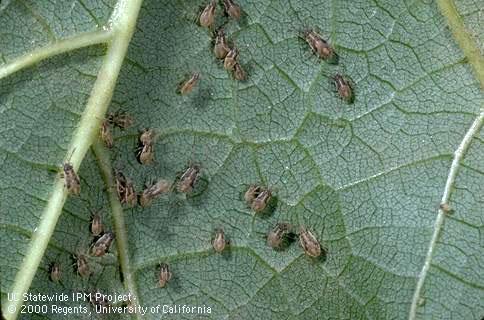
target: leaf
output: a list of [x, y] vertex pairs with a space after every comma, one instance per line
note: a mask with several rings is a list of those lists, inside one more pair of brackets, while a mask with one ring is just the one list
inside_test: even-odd
[[[100, 291], [136, 294], [139, 306], [175, 305], [204, 306], [204, 317], [214, 319], [480, 319], [484, 314], [484, 251], [482, 213], [484, 209], [483, 83], [482, 40], [478, 5], [470, 1], [407, 2], [385, 1], [266, 1], [238, 0], [244, 13], [239, 23], [222, 16], [219, 4], [216, 22], [240, 49], [240, 61], [249, 74], [248, 82], [236, 82], [213, 57], [211, 33], [194, 23], [204, 1], [144, 1], [127, 55], [115, 45], [130, 24], [117, 24], [114, 1], [80, 1], [36, 2], [11, 0], [0, 4], [0, 166], [2, 170], [0, 201], [2, 311], [9, 318], [7, 294], [18, 285], [25, 271], [36, 272], [28, 292], [45, 294]], [[191, 162], [200, 164], [203, 172], [194, 193], [185, 197], [175, 193], [156, 199], [150, 208], [122, 208], [114, 195], [112, 167], [134, 180], [138, 192], [147, 182], [159, 178], [174, 180]], [[120, 74], [110, 73], [109, 79], [118, 82], [108, 111], [124, 110], [135, 117], [137, 125], [124, 131], [115, 130], [115, 147], [107, 152], [97, 141], [88, 152], [110, 97], [101, 88], [106, 81], [96, 81], [99, 72], [124, 59]], [[265, 234], [280, 220], [309, 227], [328, 251], [326, 257], [317, 261], [306, 257], [296, 240], [286, 250], [274, 251], [266, 245]], [[89, 230], [90, 213], [100, 208], [106, 229], [116, 231], [115, 245], [104, 258], [88, 258], [94, 272], [88, 280], [75, 274], [72, 255], [87, 250], [92, 240]], [[58, 221], [47, 214], [54, 198], [63, 196], [60, 165], [72, 155], [74, 163], [80, 165], [81, 197], [69, 197]], [[338, 65], [318, 61], [298, 34], [305, 27], [314, 27], [331, 41], [340, 57]], [[254, 215], [243, 200], [244, 191], [255, 182], [271, 188], [276, 199], [275, 210], [265, 215]], [[141, 166], [134, 157], [140, 128], [157, 129], [155, 165]], [[339, 99], [330, 78], [336, 73], [346, 74], [354, 83], [355, 103], [350, 105]], [[190, 72], [201, 72], [201, 81], [190, 95], [179, 96], [175, 87]], [[209, 243], [215, 229], [222, 226], [231, 244], [227, 253], [216, 254]], [[46, 251], [32, 251], [43, 225], [56, 226]], [[164, 289], [157, 286], [159, 262], [168, 263], [174, 276]], [[49, 280], [48, 265], [55, 260], [62, 264], [63, 278], [58, 284]], [[49, 314], [21, 315], [21, 319], [56, 319], [66, 315], [51, 313], [52, 303], [41, 303], [49, 307]], [[92, 312], [89, 301], [69, 301], [61, 306], [81, 306]], [[72, 317], [83, 319], [119, 317], [76, 313]], [[448, 214], [438, 208], [441, 202], [448, 203], [453, 211]], [[119, 1], [117, 13], [133, 14]], [[171, 315], [175, 318], [198, 318], [185, 312]], [[20, 71], [1, 76], [14, 63]], [[148, 312], [145, 318], [158, 319], [161, 313]]]

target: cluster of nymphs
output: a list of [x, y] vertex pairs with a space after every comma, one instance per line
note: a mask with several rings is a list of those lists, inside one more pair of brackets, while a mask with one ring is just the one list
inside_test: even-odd
[[[213, 51], [216, 58], [219, 59], [223, 59], [223, 65], [225, 69], [233, 74], [234, 80], [243, 81], [247, 79], [247, 74], [241, 65], [238, 61], [239, 51], [234, 45], [230, 46], [225, 36], [224, 30], [221, 28], [215, 32], [214, 47]], [[198, 19], [200, 26], [212, 29], [214, 25], [217, 5], [217, 1], [213, 0], [203, 9]], [[188, 78], [180, 83], [177, 89], [177, 92], [182, 95], [190, 93], [197, 84], [201, 77], [200, 73], [196, 72], [191, 74]], [[223, 0], [224, 10], [225, 14], [236, 20], [240, 19], [241, 13], [240, 6], [232, 0]]]
[[[105, 231], [103, 226], [102, 219], [99, 213], [93, 213], [90, 228], [93, 241], [87, 254], [83, 253], [77, 253], [75, 256], [76, 263], [75, 264], [75, 268], [78, 274], [82, 277], [88, 277], [92, 273], [88, 262], [90, 258], [87, 256], [96, 257], [102, 257], [108, 252], [115, 237], [114, 233], [109, 231]], [[55, 282], [58, 282], [61, 278], [61, 267], [59, 263], [53, 262], [50, 266], [50, 279]]]
[[[146, 186], [140, 194], [136, 192], [133, 181], [119, 171], [115, 171], [115, 186], [119, 201], [131, 207], [138, 205], [145, 207], [150, 206], [154, 200], [162, 194], [166, 194], [175, 190], [180, 193], [188, 194], [193, 191], [201, 174], [201, 166], [192, 163], [174, 182], [162, 179]], [[275, 249], [283, 249], [295, 235], [299, 233], [299, 242], [306, 255], [315, 258], [319, 257], [324, 251], [316, 237], [305, 226], [300, 226], [298, 230], [288, 223], [279, 222], [267, 235], [267, 245]], [[249, 186], [244, 195], [244, 199], [249, 207], [257, 214], [261, 214], [270, 209], [273, 192], [268, 188], [253, 184]], [[139, 163], [146, 165], [152, 164], [154, 160], [156, 134], [153, 129], [144, 129], [140, 134], [136, 151], [136, 157]], [[102, 256], [109, 248], [114, 238], [114, 234], [110, 232], [103, 233], [103, 229], [100, 217], [97, 213], [92, 219], [91, 230], [93, 235], [99, 238], [92, 244], [91, 255], [96, 256]], [[100, 137], [106, 146], [112, 146], [112, 139], [106, 139], [106, 126], [113, 125], [124, 129], [133, 123], [132, 117], [125, 113], [109, 114], [107, 119], [102, 123]], [[65, 184], [69, 192], [73, 194], [79, 194], [80, 188], [79, 179], [69, 163], [65, 163], [64, 168]], [[212, 241], [213, 250], [221, 254], [229, 243], [223, 229], [218, 227], [213, 234]], [[89, 275], [90, 271], [86, 256], [79, 253], [77, 257], [77, 271], [83, 277]], [[159, 277], [159, 286], [164, 287], [171, 278], [172, 274], [167, 263], [161, 263]], [[52, 265], [51, 278], [54, 280], [58, 278], [59, 269], [57, 265]]]
[[[296, 233], [293, 226], [290, 223], [281, 222], [276, 224], [274, 228], [268, 233], [267, 238], [267, 244], [271, 247], [277, 250], [285, 247], [289, 244], [292, 237]], [[300, 225], [299, 230], [299, 242], [306, 255], [313, 258], [318, 258], [326, 250], [321, 247], [319, 242], [312, 232], [305, 227]]]
[[[238, 60], [239, 52], [238, 48], [234, 45], [231, 46], [227, 40], [223, 29], [219, 28], [215, 33], [214, 38], [214, 45], [213, 52], [216, 58], [223, 60], [223, 66], [227, 71], [232, 72], [233, 76], [236, 80], [243, 81], [247, 79], [247, 74], [241, 65]], [[202, 11], [199, 17], [199, 25], [212, 29], [214, 27], [217, 4], [217, 1], [212, 0]], [[239, 5], [232, 0], [223, 0], [224, 14], [236, 20], [239, 20], [241, 16], [241, 9]]]
[[[160, 179], [154, 183], [146, 185], [143, 191], [137, 195], [134, 184], [132, 180], [128, 178], [120, 171], [115, 172], [115, 181], [117, 194], [121, 203], [133, 207], [138, 204], [144, 207], [150, 206], [155, 199], [161, 195], [166, 194], [174, 190], [174, 186], [176, 185], [176, 191], [182, 193], [190, 193], [193, 189], [197, 180], [200, 175], [200, 167], [197, 165], [190, 165], [178, 179], [175, 184], [165, 179]], [[154, 153], [154, 149], [151, 149], [150, 153]]]
[[[79, 253], [75, 255], [77, 273], [82, 277], [88, 277], [91, 273], [91, 269], [89, 266], [89, 256], [96, 257], [102, 257], [108, 252], [115, 237], [114, 233], [110, 231], [105, 231], [100, 214], [95, 212], [92, 216], [90, 228], [93, 240], [88, 253]], [[122, 112], [110, 113], [107, 118], [102, 121], [100, 128], [100, 137], [106, 147], [112, 148], [114, 144], [113, 142], [112, 129], [116, 127], [122, 130], [129, 128], [134, 123], [133, 119], [129, 114]], [[68, 161], [63, 164], [63, 169], [64, 185], [69, 195], [79, 195], [81, 190], [80, 180], [71, 163]], [[57, 282], [61, 279], [61, 267], [56, 261], [50, 264], [50, 277], [52, 281]], [[133, 200], [131, 192], [135, 189], [129, 188], [130, 184], [126, 180], [122, 194], [123, 198], [123, 202], [132, 203]], [[149, 157], [140, 157], [144, 161], [149, 162]], [[148, 152], [144, 149], [139, 152], [141, 154]], [[118, 186], [118, 195], [122, 187]], [[136, 195], [134, 195], [134, 201], [136, 201]]]
[[[133, 207], [139, 203], [143, 207], [149, 206], [155, 198], [162, 194], [172, 191], [174, 184], [164, 179], [160, 179], [156, 182], [146, 186], [144, 190], [139, 194], [136, 193], [134, 183], [121, 172], [116, 170], [115, 174], [115, 185], [118, 197], [121, 203]], [[133, 118], [128, 114], [123, 112], [111, 114], [101, 123], [100, 132], [100, 137], [106, 147], [110, 148], [113, 147], [113, 140], [111, 130], [111, 125], [122, 129], [126, 129], [133, 124]], [[138, 141], [138, 147], [135, 152], [137, 161], [144, 165], [151, 165], [154, 161], [156, 132], [152, 129], [144, 129], [140, 134]], [[200, 174], [201, 169], [199, 165], [191, 164], [178, 179], [176, 186], [177, 191], [183, 193], [187, 193], [191, 192]], [[65, 162], [63, 166], [63, 176], [65, 180], [65, 187], [70, 195], [80, 195], [80, 180], [71, 163]]]
[[[303, 32], [303, 37], [306, 41], [314, 53], [321, 59], [329, 62], [334, 63], [338, 61], [338, 57], [332, 46], [325, 40], [314, 30], [308, 29]], [[348, 103], [352, 103], [354, 100], [353, 86], [348, 78], [340, 74], [337, 74], [332, 77], [338, 93], [341, 98]]]
[[[272, 196], [272, 191], [268, 189], [255, 185], [250, 185], [244, 196], [246, 203], [257, 213], [262, 212], [267, 208]], [[294, 227], [290, 223], [279, 222], [267, 235], [267, 244], [274, 249], [282, 249], [287, 245], [294, 234], [296, 234]], [[301, 246], [306, 254], [311, 257], [316, 258], [321, 255], [321, 245], [314, 235], [302, 225], [299, 229], [299, 241]]]
[[[145, 186], [143, 192], [137, 193], [133, 181], [119, 171], [114, 172], [116, 192], [121, 203], [131, 207], [138, 205], [145, 207], [150, 206], [155, 199], [174, 190], [178, 192], [187, 194], [193, 190], [201, 172], [200, 166], [191, 164], [174, 182], [163, 179], [159, 179], [155, 182]], [[286, 241], [298, 234], [300, 244], [307, 256], [318, 258], [324, 251], [316, 237], [304, 226], [296, 228], [288, 223], [280, 222], [267, 234], [267, 245], [275, 249], [281, 249], [291, 241]], [[236, 80], [243, 81], [248, 76], [239, 62], [239, 49], [227, 40], [222, 27], [215, 31], [213, 52], [216, 58], [223, 60], [223, 66], [227, 71], [231, 72]], [[107, 118], [102, 121], [100, 129], [100, 137], [107, 149], [114, 146], [112, 130], [116, 128], [124, 130], [133, 125], [133, 118], [125, 112], [109, 113]], [[100, 216], [96, 214], [92, 218], [91, 229], [94, 239], [90, 249], [90, 255], [96, 257], [103, 256], [109, 249], [115, 235], [111, 232], [104, 232]], [[334, 48], [314, 30], [305, 30], [302, 36], [316, 55], [321, 59], [330, 63], [338, 60]], [[136, 160], [143, 165], [148, 165], [154, 163], [156, 132], [152, 129], [145, 129], [140, 134], [136, 151]], [[250, 185], [244, 196], [247, 205], [256, 213], [261, 213], [265, 211], [271, 201], [272, 193], [270, 189], [255, 185]], [[69, 194], [80, 195], [80, 181], [70, 162], [65, 162], [63, 168], [66, 188]], [[352, 85], [346, 77], [340, 74], [336, 74], [332, 77], [340, 97], [348, 103], [352, 103], [354, 98]], [[212, 0], [203, 9], [198, 19], [200, 26], [214, 30], [215, 17], [217, 9], [217, 0]], [[223, 252], [229, 242], [222, 228], [215, 230], [212, 240], [213, 249], [219, 253]], [[223, 0], [224, 14], [235, 20], [239, 20], [241, 16], [241, 7], [232, 0]], [[193, 73], [188, 80], [181, 83], [178, 89], [179, 93], [183, 95], [190, 93], [201, 78], [199, 73]], [[83, 277], [89, 276], [91, 272], [88, 264], [88, 256], [84, 254], [78, 254], [76, 258], [77, 272]], [[160, 263], [159, 286], [163, 288], [172, 276], [169, 267], [166, 263]], [[57, 282], [60, 278], [60, 266], [55, 262], [51, 267], [51, 279]]]
[[106, 147], [111, 148], [113, 147], [113, 140], [112, 131], [111, 127], [116, 127], [122, 130], [126, 129], [133, 125], [134, 122], [131, 116], [124, 112], [117, 112], [115, 113], [110, 113], [107, 118], [102, 121], [100, 131], [100, 136]]
[[[269, 231], [266, 238], [268, 247], [269, 246], [276, 250], [284, 249], [289, 244], [296, 233], [295, 227], [288, 223], [280, 222], [273, 229]], [[248, 205], [256, 214], [264, 212], [268, 206], [272, 196], [272, 190], [256, 185], [250, 185], [248, 189], [244, 194], [244, 198]], [[313, 258], [318, 258], [326, 250], [321, 247], [320, 243], [311, 231], [303, 226], [299, 226], [299, 242], [306, 255]], [[215, 252], [222, 253], [230, 242], [222, 228], [217, 228], [212, 238], [212, 246]], [[161, 288], [165, 287], [172, 276], [169, 265], [165, 263], [160, 263], [158, 284]]]

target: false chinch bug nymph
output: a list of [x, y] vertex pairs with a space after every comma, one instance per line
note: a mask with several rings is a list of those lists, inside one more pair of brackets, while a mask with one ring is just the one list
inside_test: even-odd
[[337, 91], [340, 97], [341, 98], [348, 103], [352, 103], [354, 100], [354, 95], [351, 83], [347, 78], [339, 74], [336, 74], [333, 78]]
[[200, 79], [200, 73], [193, 73], [188, 80], [185, 81], [181, 83], [178, 90], [181, 95], [185, 95], [191, 92], [192, 92], [193, 88], [196, 86]]
[[91, 271], [88, 263], [87, 258], [84, 254], [77, 254], [76, 257], [76, 264], [77, 272], [80, 276], [84, 278], [89, 276], [91, 273]]
[[127, 180], [123, 173], [119, 171], [116, 171], [115, 174], [116, 192], [117, 190], [118, 199], [119, 199], [122, 204], [123, 202], [125, 197]]
[[325, 40], [318, 34], [313, 30], [305, 30], [303, 33], [304, 38], [315, 54], [320, 58], [324, 60], [331, 60], [335, 58], [335, 54], [334, 50], [326, 40]]
[[216, 6], [216, 2], [217, 1], [213, 0], [205, 7], [200, 15], [199, 22], [201, 26], [210, 28], [214, 23], [215, 17]]
[[166, 180], [162, 179], [160, 179], [154, 184], [146, 188], [141, 194], [139, 198], [140, 205], [143, 207], [146, 207], [150, 205], [155, 198], [164, 193], [166, 193], [170, 191], [172, 186], [172, 183]]
[[230, 47], [228, 46], [224, 31], [223, 29], [219, 29], [216, 34], [214, 47], [213, 52], [217, 59], [224, 59], [230, 50]]
[[160, 267], [158, 283], [159, 287], [162, 288], [166, 286], [166, 285], [170, 280], [172, 276], [172, 274], [168, 265], [169, 264], [163, 263], [159, 265], [161, 266]]
[[156, 135], [154, 129], [146, 129], [140, 133], [139, 142], [137, 150], [137, 160], [142, 164], [147, 165], [153, 163], [154, 159], [154, 144]]
[[196, 86], [200, 79], [200, 75], [199, 73], [195, 73], [191, 75], [190, 78], [181, 85], [179, 90], [180, 92], [180, 94], [185, 95], [191, 92], [195, 86]]
[[217, 253], [219, 253], [223, 252], [228, 242], [226, 239], [224, 231], [220, 228], [215, 230], [215, 234], [213, 239], [212, 241], [212, 245], [214, 249]]
[[96, 213], [92, 215], [92, 218], [90, 227], [92, 235], [96, 237], [100, 235], [103, 231], [103, 225], [101, 217], [99, 213]]
[[116, 189], [118, 196], [118, 198], [122, 204], [125, 203], [132, 207], [136, 205], [137, 201], [137, 197], [134, 186], [133, 182], [125, 177], [124, 174], [119, 171], [115, 173]]
[[60, 265], [56, 262], [54, 262], [50, 265], [49, 269], [50, 273], [50, 277], [51, 281], [55, 282], [59, 282], [59, 281], [61, 277], [61, 270]]
[[71, 163], [67, 162], [63, 164], [63, 174], [65, 181], [65, 186], [69, 194], [75, 195], [79, 195], [80, 193], [80, 180]]
[[282, 247], [286, 237], [289, 232], [290, 232], [291, 226], [290, 224], [280, 222], [282, 223], [277, 223], [275, 227], [271, 230], [269, 232], [267, 235], [267, 245], [275, 249], [279, 249]]
[[192, 191], [200, 175], [200, 173], [201, 169], [199, 165], [193, 164], [195, 165], [190, 165], [188, 169], [183, 173], [178, 182], [177, 187], [178, 192], [184, 193], [188, 193]]
[[137, 195], [134, 187], [134, 183], [131, 181], [129, 179], [126, 185], [126, 189], [124, 202], [130, 206], [130, 207], [134, 207], [137, 203]]
[[272, 195], [272, 191], [268, 189], [263, 189], [252, 202], [251, 207], [256, 213], [264, 211], [266, 209], [267, 205], [271, 199]]
[[231, 17], [236, 20], [240, 19], [241, 14], [241, 10], [239, 5], [232, 0], [223, 0], [224, 8], [226, 13]]
[[239, 81], [243, 81], [247, 79], [247, 74], [240, 64], [239, 62], [235, 63], [233, 73], [234, 78]]
[[255, 185], [250, 185], [248, 189], [244, 194], [244, 198], [248, 206], [257, 213], [262, 212], [266, 209], [268, 204], [271, 202], [272, 196], [272, 190]]
[[259, 194], [262, 190], [263, 189], [259, 186], [255, 185], [250, 185], [247, 191], [245, 192], [244, 197], [245, 201], [250, 207], [253, 201]]
[[122, 130], [124, 130], [132, 126], [134, 122], [134, 120], [132, 116], [125, 112], [120, 112], [118, 111], [114, 113], [110, 113], [107, 119], [109, 123], [121, 129]]
[[99, 257], [105, 255], [105, 254], [109, 249], [115, 237], [113, 232], [106, 232], [94, 243], [91, 249], [91, 254], [94, 256]]
[[319, 242], [313, 234], [306, 228], [302, 226], [301, 226], [299, 232], [300, 230], [299, 238], [301, 247], [302, 247], [306, 255], [310, 256], [315, 258], [320, 256], [322, 252], [321, 246]]
[[238, 49], [234, 47], [235, 48], [230, 49], [230, 50], [225, 57], [224, 62], [224, 68], [229, 71], [233, 70], [236, 63], [237, 63], [238, 55], [239, 54]]
[[101, 124], [100, 131], [100, 135], [101, 139], [106, 147], [108, 148], [112, 148], [114, 143], [112, 134], [110, 124], [108, 120], [103, 120]]
[[444, 202], [439, 205], [440, 211], [441, 209], [443, 213], [448, 214], [453, 213], [453, 210], [449, 203], [445, 202]]

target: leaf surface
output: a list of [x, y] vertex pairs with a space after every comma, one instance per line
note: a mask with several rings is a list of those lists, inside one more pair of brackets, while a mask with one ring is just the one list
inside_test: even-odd
[[[169, 304], [211, 307], [210, 319], [480, 319], [484, 313], [484, 244], [483, 240], [484, 184], [484, 134], [480, 131], [484, 101], [478, 68], [459, 46], [437, 4], [420, 1], [266, 1], [238, 0], [244, 14], [238, 23], [221, 15], [222, 7], [218, 6], [217, 25], [223, 25], [228, 37], [240, 50], [240, 61], [250, 76], [247, 82], [236, 82], [212, 53], [212, 33], [194, 23], [203, 1], [144, 1], [109, 111], [123, 110], [135, 116], [135, 126], [124, 131], [115, 130], [115, 147], [109, 151], [110, 164], [133, 180], [138, 191], [155, 178], [176, 179], [192, 162], [202, 165], [202, 175], [193, 194], [186, 196], [174, 193], [156, 200], [150, 208], [123, 208], [129, 255], [140, 305], [147, 307]], [[0, 203], [2, 303], [9, 291], [43, 211], [92, 88], [106, 49], [100, 44], [57, 56], [0, 80], [0, 167], [2, 171]], [[82, 189], [80, 198], [69, 197], [29, 291], [46, 293], [101, 290], [108, 293], [126, 292], [114, 245], [107, 257], [90, 259], [94, 274], [83, 280], [74, 271], [72, 255], [87, 250], [92, 239], [89, 232], [90, 211], [101, 210], [107, 230], [117, 223], [108, 199], [114, 188], [106, 182], [102, 156], [94, 149], [88, 153], [80, 169]], [[6, 64], [29, 51], [82, 32], [93, 31], [107, 24], [115, 1], [12, 1], [0, 4], [0, 62]], [[328, 251], [326, 258], [315, 261], [306, 257], [296, 241], [283, 251], [274, 251], [266, 245], [266, 233], [280, 220], [309, 227]], [[340, 58], [337, 65], [318, 61], [298, 34], [304, 27], [314, 27], [333, 44]], [[253, 182], [272, 188], [277, 201], [273, 213], [255, 216], [243, 201], [243, 194]], [[456, 11], [475, 46], [482, 51], [483, 30], [479, 23], [478, 1], [455, 1]], [[134, 157], [140, 129], [153, 127], [158, 133], [155, 165], [141, 166]], [[330, 78], [338, 72], [347, 75], [354, 84], [356, 103], [349, 105], [339, 99]], [[176, 93], [177, 84], [192, 72], [201, 72], [201, 81], [191, 94], [182, 97]], [[228, 253], [215, 254], [210, 243], [215, 229], [222, 227], [231, 243]], [[459, 170], [449, 189], [452, 214], [444, 217], [438, 208], [453, 170]], [[159, 262], [169, 263], [174, 276], [163, 290], [156, 285]], [[50, 282], [48, 270], [51, 261], [59, 261], [64, 269], [61, 283]], [[22, 315], [20, 319], [57, 319], [63, 315]], [[454, 152], [467, 141], [460, 161], [453, 167]], [[188, 314], [175, 314], [173, 318], [194, 318]], [[146, 319], [158, 319], [160, 314], [148, 313]], [[471, 135], [467, 134], [474, 122], [478, 127]], [[85, 314], [76, 314], [80, 318], [93, 318]]]

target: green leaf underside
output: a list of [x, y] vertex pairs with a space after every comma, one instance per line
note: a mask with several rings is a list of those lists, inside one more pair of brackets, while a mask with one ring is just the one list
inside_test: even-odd
[[[156, 200], [150, 208], [124, 208], [131, 259], [141, 305], [174, 304], [207, 305], [213, 310], [206, 318], [258, 319], [407, 319], [419, 274], [425, 260], [453, 155], [484, 103], [482, 91], [436, 5], [417, 1], [238, 1], [245, 12], [239, 24], [219, 15], [217, 25], [224, 24], [228, 36], [240, 49], [240, 60], [250, 76], [246, 83], [235, 82], [211, 53], [211, 34], [194, 23], [201, 1], [151, 1], [145, 1], [109, 111], [124, 110], [134, 115], [137, 125], [123, 132], [115, 130], [115, 147], [111, 152], [112, 165], [134, 180], [139, 191], [147, 181], [161, 177], [173, 179], [191, 163], [200, 163], [203, 175], [196, 193], [185, 198], [174, 194]], [[0, 81], [0, 167], [3, 173], [0, 196], [1, 262], [1, 295], [5, 299], [38, 221], [101, 64], [105, 46], [94, 46], [52, 58]], [[484, 133], [475, 134], [460, 167], [449, 201], [455, 213], [445, 219], [422, 291], [423, 303], [417, 308], [417, 319], [479, 319], [484, 313], [483, 175]], [[97, 158], [89, 152], [79, 171], [82, 185], [81, 198], [69, 197], [30, 291], [45, 293], [100, 289], [107, 292], [124, 291], [116, 255], [91, 260], [95, 274], [85, 281], [74, 273], [72, 254], [87, 248], [91, 240], [89, 232], [89, 210], [101, 209], [108, 230], [112, 224], [106, 193], [113, 189], [103, 183]], [[115, 1], [10, 1], [0, 13], [0, 63], [10, 61], [34, 48], [105, 24]], [[328, 250], [327, 258], [316, 261], [306, 258], [296, 241], [286, 251], [275, 251], [266, 246], [265, 234], [279, 220], [310, 227]], [[340, 57], [338, 66], [318, 61], [297, 33], [311, 25], [330, 38]], [[255, 217], [243, 201], [244, 192], [250, 183], [260, 183], [273, 189], [278, 204], [274, 213]], [[142, 167], [133, 157], [139, 129], [149, 127], [161, 132], [156, 144], [156, 164]], [[456, 7], [471, 35], [482, 48], [483, 32], [476, 21], [479, 14], [472, 1], [458, 1]], [[338, 98], [329, 77], [340, 71], [355, 82], [356, 103], [348, 105]], [[214, 254], [210, 242], [214, 228], [223, 227], [232, 244], [228, 254]], [[200, 71], [201, 82], [189, 96], [178, 96], [174, 89], [187, 73]], [[174, 277], [164, 289], [157, 288], [158, 263], [168, 262]], [[48, 280], [48, 264], [59, 260], [64, 269], [62, 283], [55, 284]], [[62, 315], [20, 317], [56, 319]], [[158, 319], [160, 315], [148, 314], [146, 319]], [[191, 318], [186, 313], [172, 318]]]

